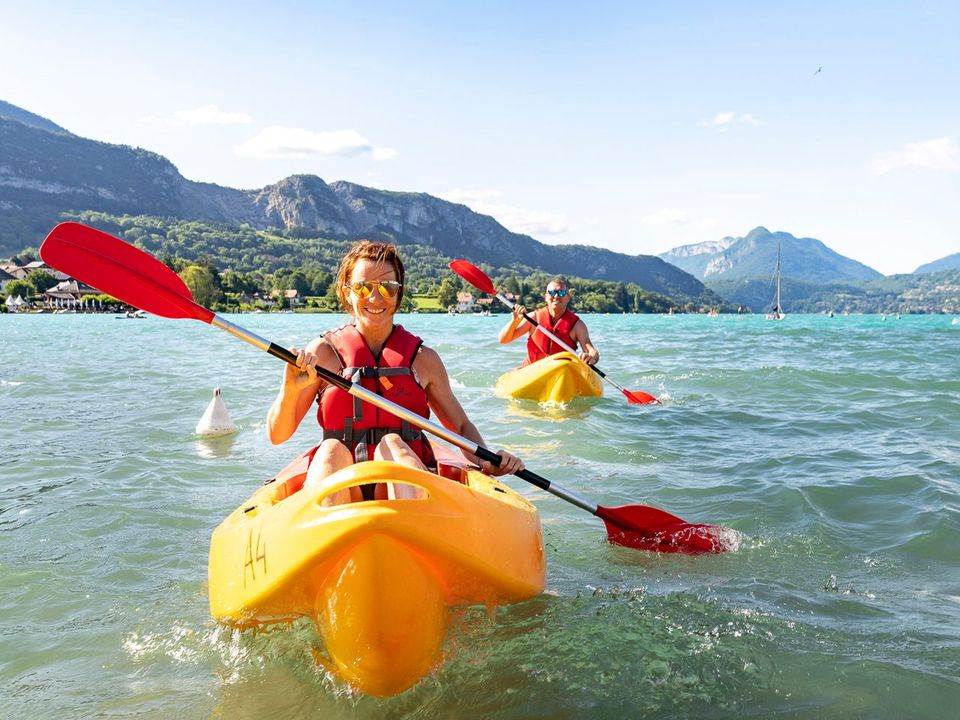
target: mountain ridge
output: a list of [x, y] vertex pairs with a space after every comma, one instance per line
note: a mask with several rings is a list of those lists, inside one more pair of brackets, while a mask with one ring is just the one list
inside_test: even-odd
[[427, 194], [378, 190], [347, 181], [326, 182], [316, 175], [293, 175], [259, 189], [243, 190], [185, 179], [169, 159], [144, 149], [106, 143], [27, 124], [16, 119], [0, 118], [0, 145], [6, 150], [0, 165], [0, 254], [11, 254], [29, 245], [37, 245], [64, 212], [96, 211], [105, 213], [173, 217], [257, 228], [305, 229], [335, 239], [354, 239], [362, 236], [428, 245], [450, 256], [484, 262], [494, 259], [501, 265], [518, 262], [553, 273], [638, 284], [651, 292], [712, 304], [720, 300], [696, 278], [654, 256], [625, 254], [581, 245], [548, 246], [529, 236], [509, 231], [493, 218]]
[[924, 264], [915, 269], [913, 274], [924, 274], [949, 270], [960, 269], [960, 253], [955, 253]]
[[758, 226], [742, 237], [726, 237], [721, 240], [682, 246], [657, 256], [685, 270], [710, 286], [711, 282], [740, 280], [772, 276], [776, 263], [778, 247], [781, 253], [781, 276], [814, 282], [835, 282], [857, 280], [871, 280], [883, 277], [881, 273], [859, 262], [840, 255], [815, 238], [798, 238], [787, 232], [779, 231], [772, 232], [762, 226]]

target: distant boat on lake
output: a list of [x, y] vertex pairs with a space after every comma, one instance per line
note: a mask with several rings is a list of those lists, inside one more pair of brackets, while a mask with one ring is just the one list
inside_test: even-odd
[[781, 265], [781, 251], [780, 244], [778, 241], [777, 260], [774, 278], [776, 287], [774, 300], [770, 312], [765, 315], [766, 319], [771, 320], [782, 320], [786, 316], [782, 309], [780, 293]]

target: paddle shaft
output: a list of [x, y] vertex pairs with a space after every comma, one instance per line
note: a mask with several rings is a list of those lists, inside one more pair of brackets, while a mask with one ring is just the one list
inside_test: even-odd
[[[578, 357], [576, 350], [570, 346], [537, 321], [527, 313], [523, 313], [524, 319], [565, 350]], [[598, 368], [594, 365], [584, 362], [587, 366], [614, 387], [623, 393], [627, 394], [627, 391]], [[497, 291], [496, 297], [513, 310], [515, 304]]]
[[[486, 448], [440, 425], [389, 400], [366, 388], [320, 366], [315, 366], [315, 370], [323, 380], [358, 398], [417, 426], [495, 466], [500, 466], [501, 457]], [[297, 357], [288, 349], [271, 342], [225, 319], [215, 313], [209, 323], [292, 365], [297, 366]], [[598, 506], [587, 501], [529, 470], [523, 469], [514, 475], [544, 490], [597, 516]]]

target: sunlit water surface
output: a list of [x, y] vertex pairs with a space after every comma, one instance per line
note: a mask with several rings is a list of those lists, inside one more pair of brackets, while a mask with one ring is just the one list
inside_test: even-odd
[[[534, 471], [603, 506], [649, 503], [694, 521], [724, 524], [738, 531], [739, 549], [719, 556], [658, 555], [609, 546], [600, 520], [515, 478], [509, 482], [535, 502], [541, 513], [548, 560], [547, 592], [529, 602], [489, 614], [476, 608], [458, 612], [446, 641], [444, 664], [417, 687], [385, 702], [358, 695], [316, 666], [311, 650], [320, 641], [308, 621], [257, 635], [219, 628], [209, 617], [205, 578], [209, 536], [215, 526], [262, 482], [318, 437], [306, 424], [285, 446], [270, 446], [263, 421], [283, 371], [278, 361], [202, 323], [157, 319], [115, 321], [111, 316], [0, 316], [0, 718], [627, 718], [642, 717], [955, 718], [960, 693], [960, 329], [949, 317], [790, 317], [778, 324], [755, 317], [586, 316], [607, 373], [621, 385], [660, 396], [662, 407], [631, 407], [610, 387], [604, 399], [552, 411], [492, 396], [495, 378], [521, 360], [521, 343], [501, 348], [494, 340], [504, 318], [411, 315], [400, 320], [443, 355], [458, 396], [490, 446], [513, 449]], [[335, 316], [245, 315], [233, 319], [279, 344], [300, 345], [342, 320]], [[217, 385], [240, 431], [234, 437], [202, 442], [192, 430]]]

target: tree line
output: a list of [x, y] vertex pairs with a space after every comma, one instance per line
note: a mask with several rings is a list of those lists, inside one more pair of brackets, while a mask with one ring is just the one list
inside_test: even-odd
[[[278, 292], [283, 305], [283, 291], [295, 289], [307, 307], [322, 311], [339, 310], [334, 278], [339, 262], [353, 241], [326, 237], [308, 230], [255, 229], [247, 225], [234, 226], [198, 221], [142, 215], [115, 215], [91, 210], [63, 216], [95, 227], [123, 239], [162, 260], [181, 276], [199, 303], [219, 311], [241, 310], [269, 304], [271, 295]], [[442, 311], [457, 303], [457, 293], [469, 291], [476, 299], [483, 296], [447, 268], [450, 259], [427, 245], [397, 244], [406, 268], [406, 289], [401, 312], [417, 309], [416, 296], [436, 299], [429, 305]], [[661, 313], [669, 311], [698, 312], [703, 309], [693, 303], [680, 304], [664, 296], [644, 290], [636, 284], [569, 277], [576, 312], [623, 313]], [[498, 288], [517, 297], [515, 301], [532, 308], [543, 302], [544, 289], [553, 275], [519, 263], [503, 267], [480, 264]], [[57, 283], [53, 277], [39, 271], [32, 273], [29, 281], [13, 281], [9, 286], [37, 296]], [[507, 311], [496, 300], [488, 306], [493, 313]]]

